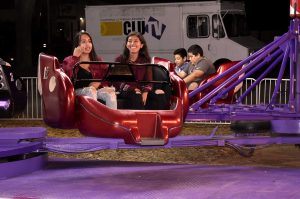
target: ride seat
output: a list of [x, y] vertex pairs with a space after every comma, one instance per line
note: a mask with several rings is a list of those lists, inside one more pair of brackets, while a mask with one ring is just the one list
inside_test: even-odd
[[175, 63], [173, 63], [169, 60], [167, 59], [154, 56], [153, 58], [152, 56], [151, 63], [152, 64], [158, 64], [164, 66], [168, 71], [173, 72], [174, 72], [175, 68]]
[[[193, 103], [199, 100], [205, 96], [213, 90], [220, 85], [227, 79], [239, 70], [242, 68], [240, 68], [225, 76], [206, 89], [201, 92], [192, 99], [194, 100], [191, 100], [191, 103]], [[210, 82], [212, 80], [217, 77], [217, 76], [222, 74], [230, 68], [239, 62], [240, 61], [232, 61], [234, 62], [229, 62], [222, 64], [221, 64], [216, 73], [212, 74], [207, 77], [200, 83], [199, 87], [200, 87], [206, 83]], [[228, 92], [226, 96], [217, 100], [217, 104], [223, 104], [221, 103], [229, 104], [233, 103], [235, 99], [235, 94], [241, 89], [242, 85], [242, 83], [240, 83], [233, 89]], [[208, 101], [201, 106], [203, 108], [207, 108], [208, 106], [209, 101]], [[243, 74], [239, 76], [240, 79], [243, 75]]]
[[168, 71], [161, 67], [157, 66], [158, 67], [153, 67], [152, 72], [153, 77], [153, 81], [157, 81], [162, 83], [154, 83], [153, 87], [153, 91], [155, 91], [158, 89], [163, 90], [165, 94], [166, 99], [168, 100], [169, 104], [167, 109], [169, 109], [171, 104], [170, 100], [172, 93], [171, 83], [170, 76]]
[[[151, 62], [153, 64], [157, 64], [165, 67], [167, 70], [162, 69], [164, 68], [157, 67], [153, 67], [153, 80], [156, 81], [161, 81], [165, 83], [155, 83], [153, 87], [153, 90], [162, 89], [165, 93], [166, 98], [169, 99], [169, 101], [171, 104], [170, 99], [172, 94], [171, 84], [170, 77], [169, 73], [170, 69], [174, 71], [174, 67], [170, 60], [163, 58], [153, 56]], [[170, 108], [170, 103], [169, 106]]]

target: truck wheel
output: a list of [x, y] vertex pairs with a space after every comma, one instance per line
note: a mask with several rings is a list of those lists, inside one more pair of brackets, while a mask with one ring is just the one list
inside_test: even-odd
[[232, 121], [230, 125], [231, 130], [235, 132], [236, 133], [264, 133], [270, 130], [271, 129], [271, 125], [270, 121]]

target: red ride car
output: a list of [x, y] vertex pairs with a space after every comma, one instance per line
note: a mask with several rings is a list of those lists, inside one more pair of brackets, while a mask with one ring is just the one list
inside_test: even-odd
[[[39, 66], [38, 70], [39, 84], [39, 90], [42, 97], [43, 109], [43, 116], [45, 123], [52, 127], [65, 129], [72, 128], [78, 128], [81, 133], [88, 136], [108, 138], [123, 138], [126, 144], [155, 145], [163, 145], [167, 143], [169, 138], [177, 136], [180, 132], [188, 111], [189, 102], [188, 101], [188, 91], [182, 79], [173, 73], [171, 73], [163, 66], [155, 64], [146, 64], [147, 67], [152, 67], [153, 76], [152, 80], [146, 81], [141, 81], [137, 80], [132, 72], [131, 67], [135, 67], [135, 65], [115, 63], [113, 62], [96, 62], [97, 64], [108, 64], [108, 71], [104, 79], [94, 80], [92, 81], [104, 81], [127, 82], [134, 81], [140, 83], [148, 83], [167, 86], [171, 91], [170, 106], [168, 110], [130, 110], [119, 107], [117, 110], [108, 108], [105, 104], [88, 97], [75, 95], [72, 81], [62, 70], [56, 57], [41, 53], [39, 56]], [[78, 79], [75, 81], [82, 81]]]

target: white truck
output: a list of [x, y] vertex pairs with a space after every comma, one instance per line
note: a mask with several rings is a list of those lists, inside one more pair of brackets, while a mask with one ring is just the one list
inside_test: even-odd
[[122, 52], [124, 45], [125, 37], [132, 31], [137, 31], [143, 34], [147, 42], [151, 56], [156, 56], [173, 60], [173, 50], [183, 47], [187, 49], [191, 45], [196, 44], [200, 45], [204, 51], [204, 55], [213, 61], [221, 61], [225, 59], [234, 60], [240, 60], [246, 58], [249, 54], [262, 47], [263, 43], [253, 37], [250, 36], [246, 26], [246, 20], [244, 6], [243, 2], [233, 2], [205, 1], [203, 2], [161, 3], [151, 4], [113, 5], [98, 5], [88, 6], [85, 8], [86, 22], [86, 29], [92, 35], [97, 52], [100, 55], [107, 61], [113, 61], [116, 56]]

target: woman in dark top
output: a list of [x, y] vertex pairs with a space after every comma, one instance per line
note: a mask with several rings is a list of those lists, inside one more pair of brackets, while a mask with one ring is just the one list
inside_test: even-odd
[[[96, 55], [94, 47], [91, 36], [86, 32], [79, 32], [76, 36], [74, 42], [74, 48], [73, 55], [65, 58], [62, 64], [62, 67], [65, 73], [71, 78], [73, 77], [73, 69], [75, 64], [80, 61], [102, 61], [102, 59]], [[91, 97], [96, 100], [99, 99], [104, 101], [108, 107], [115, 109], [117, 108], [116, 94], [114, 88], [110, 87], [101, 87], [101, 82], [82, 82], [78, 81], [74, 86], [76, 95], [83, 95]], [[94, 78], [101, 79], [107, 70], [107, 66], [103, 65], [95, 64], [80, 64], [76, 71], [77, 77], [79, 79], [92, 79]]]
[[[164, 91], [160, 89], [153, 91], [153, 86], [151, 83], [145, 84], [139, 84], [135, 82], [125, 82], [127, 83], [122, 83], [116, 86], [120, 93], [121, 98], [125, 99], [124, 106], [123, 108], [128, 109], [137, 109], [144, 110], [142, 109], [157, 110], [162, 110], [168, 108], [168, 102], [165, 95]], [[126, 38], [123, 53], [115, 59], [116, 62], [138, 64], [150, 63], [151, 59], [149, 55], [147, 44], [144, 38], [140, 33], [136, 32], [131, 32]], [[147, 81], [152, 80], [152, 68], [143, 66], [134, 66], [133, 64], [132, 69], [134, 74], [137, 80], [145, 80]]]

